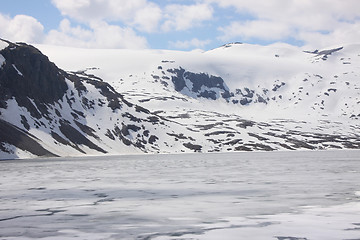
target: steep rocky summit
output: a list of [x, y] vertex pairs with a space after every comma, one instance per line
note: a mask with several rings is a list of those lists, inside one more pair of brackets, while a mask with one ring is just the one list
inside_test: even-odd
[[[33, 99], [37, 105], [42, 105], [52, 103], [62, 98], [68, 88], [65, 79], [66, 73], [57, 68], [54, 63], [50, 62], [48, 58], [37, 49], [24, 43], [15, 44], [8, 42], [9, 46], [2, 50], [1, 55], [7, 60], [1, 65], [0, 78], [0, 82], [1, 86], [0, 91], [0, 99], [2, 103], [6, 102], [10, 98], [14, 97], [20, 106], [24, 106], [30, 110], [32, 104], [29, 99]], [[37, 115], [39, 114], [34, 112], [33, 114]]]

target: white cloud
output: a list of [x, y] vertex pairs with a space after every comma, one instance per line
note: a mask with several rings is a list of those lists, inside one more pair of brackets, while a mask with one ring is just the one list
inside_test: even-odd
[[23, 15], [17, 15], [13, 18], [6, 16], [0, 14], [0, 27], [1, 37], [14, 42], [20, 41], [30, 43], [38, 43], [42, 41], [44, 35], [43, 32], [44, 28], [42, 24], [34, 18], [29, 16]]
[[196, 38], [192, 38], [194, 39], [186, 41], [181, 41], [171, 42], [169, 43], [171, 47], [173, 47], [178, 49], [182, 49], [199, 48], [203, 48], [211, 42], [211, 40], [200, 40]]
[[148, 33], [159, 31], [159, 26], [161, 23], [161, 30], [166, 32], [171, 30], [180, 31], [187, 30], [195, 26], [199, 26], [204, 21], [212, 19], [213, 15], [213, 9], [210, 4], [195, 4], [191, 5], [179, 4], [173, 4], [167, 5], [163, 4], [162, 8], [154, 2], [147, 0], [61, 0], [52, 0], [53, 4], [59, 9], [63, 16], [80, 21], [78, 22], [89, 24], [94, 21], [105, 21], [110, 22], [115, 21], [119, 21], [123, 24], [144, 32], [150, 32]]
[[138, 28], [143, 31], [151, 32], [157, 29], [158, 24], [162, 16], [162, 12], [159, 6], [146, 0], [120, 0], [122, 1], [114, 0], [52, 0], [53, 4], [61, 11], [62, 15], [75, 19], [83, 23], [91, 24], [91, 22], [106, 21], [120, 21], [127, 25]]
[[[306, 0], [207, 0], [179, 1], [131, 0], [52, 0], [52, 2], [68, 20], [64, 20], [60, 23], [59, 28], [45, 32], [42, 24], [33, 17], [22, 15], [11, 17], [0, 14], [0, 37], [15, 41], [23, 41], [31, 43], [43, 43], [96, 48], [144, 48], [148, 46], [146, 38], [140, 35], [144, 33], [158, 33], [155, 39], [161, 34], [165, 35], [169, 32], [186, 31], [186, 35], [193, 34], [188, 41], [177, 41], [169, 42], [169, 46], [180, 49], [203, 48], [209, 44], [211, 40], [198, 40], [202, 38], [196, 35], [195, 28], [214, 23], [217, 27], [209, 36], [218, 34], [217, 39], [224, 42], [235, 41], [243, 41], [252, 42], [253, 40], [271, 42], [293, 39], [313, 48], [320, 48], [352, 42], [358, 42], [360, 38], [360, 0]], [[216, 12], [219, 8], [224, 8], [220, 12]], [[230, 15], [217, 15], [221, 13]]]
[[326, 47], [337, 46], [345, 44], [358, 43], [360, 38], [360, 21], [355, 23], [343, 23], [342, 26], [337, 28], [331, 32], [326, 34], [317, 32], [300, 32], [298, 38], [303, 40], [307, 44], [305, 45], [308, 49], [315, 48], [321, 48]]
[[285, 38], [291, 34], [290, 28], [286, 25], [281, 23], [269, 21], [259, 20], [254, 21], [238, 22], [233, 22], [228, 26], [219, 29], [223, 34], [219, 36], [219, 40], [226, 41], [233, 38], [240, 37], [244, 40], [248, 40], [253, 38], [260, 39], [268, 41], [277, 40]]
[[213, 15], [213, 9], [209, 4], [183, 5], [173, 4], [166, 6], [165, 11], [165, 21], [162, 26], [162, 30], [167, 31], [175, 30], [180, 31], [189, 29], [195, 26], [198, 26], [204, 21], [212, 19]]
[[149, 4], [146, 8], [142, 8], [137, 11], [136, 12], [132, 21], [130, 24], [135, 26], [141, 31], [149, 32], [153, 32], [157, 30], [158, 25], [162, 17], [162, 11], [158, 6]]
[[91, 23], [89, 29], [82, 28], [81, 26], [72, 27], [69, 20], [66, 19], [61, 22], [58, 30], [51, 30], [46, 37], [44, 42], [47, 44], [61, 45], [68, 46], [90, 48], [135, 48], [133, 49], [146, 48], [147, 46], [147, 42], [145, 38], [136, 35], [136, 33], [130, 28], [122, 28], [118, 26], [114, 25], [110, 25], [103, 21], [99, 21]]
[[[360, 22], [360, 0], [334, 0], [330, 1], [326, 0], [251, 0], [203, 0], [203, 2], [210, 4], [216, 4], [221, 7], [231, 9], [235, 9], [239, 17], [239, 21], [234, 21], [228, 26], [224, 26], [220, 28], [222, 35], [219, 39], [226, 40], [233, 40], [237, 38], [248, 39], [253, 39], [281, 41], [287, 38], [292, 38], [302, 41], [309, 46], [311, 43], [318, 44], [335, 43], [335, 41], [347, 41], [345, 42], [357, 41], [359, 33], [358, 26]], [[253, 20], [242, 20], [241, 15], [252, 15]], [[353, 29], [349, 32], [347, 29]]]
[[48, 33], [44, 33], [44, 28], [42, 24], [33, 17], [22, 15], [17, 15], [13, 18], [6, 16], [0, 14], [0, 37], [14, 42], [39, 43], [88, 48], [148, 48], [147, 40], [144, 37], [138, 36], [132, 28], [128, 27], [123, 28], [115, 25], [111, 25], [103, 21], [94, 21], [86, 28], [79, 26], [71, 27], [71, 22], [67, 19], [62, 20], [57, 30], [52, 30]]

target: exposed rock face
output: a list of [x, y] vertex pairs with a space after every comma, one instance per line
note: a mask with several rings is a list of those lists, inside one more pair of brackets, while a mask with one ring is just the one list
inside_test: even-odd
[[58, 156], [47, 150], [39, 144], [39, 140], [40, 140], [17, 127], [7, 122], [0, 119], [0, 151], [4, 152], [8, 151], [2, 143], [12, 144], [10, 145], [16, 146], [26, 151], [30, 152], [36, 156], [42, 156], [53, 157]]
[[[34, 99], [36, 105], [46, 108], [43, 104], [53, 103], [63, 97], [68, 88], [65, 79], [65, 73], [57, 68], [54, 63], [50, 62], [48, 58], [35, 48], [24, 43], [18, 44], [9, 43], [9, 46], [1, 51], [0, 53], [6, 60], [4, 64], [2, 65], [0, 73], [0, 99], [3, 103], [10, 98], [14, 97], [21, 107], [22, 105], [34, 114], [32, 115], [39, 117], [40, 113], [35, 109], [29, 99]], [[5, 107], [4, 105], [0, 106], [1, 107]]]
[[169, 69], [168, 72], [176, 74], [171, 79], [174, 85], [176, 91], [183, 92], [186, 87], [189, 93], [195, 93], [197, 97], [201, 97], [214, 100], [220, 98], [218, 97], [229, 98], [230, 94], [224, 80], [220, 77], [209, 75], [205, 73], [195, 73], [187, 71], [181, 67], [178, 69]]
[[330, 55], [335, 52], [339, 51], [343, 49], [343, 47], [339, 47], [339, 48], [332, 49], [319, 51], [320, 50], [311, 51], [313, 52], [309, 51], [304, 51], [307, 53], [316, 54], [317, 56], [321, 56], [322, 60], [326, 61], [329, 55]]
[[[224, 99], [228, 102], [235, 104], [248, 105], [251, 103], [259, 103], [268, 104], [269, 98], [267, 95], [268, 89], [257, 90], [250, 89], [246, 87], [242, 89], [235, 89], [235, 92], [230, 91], [223, 78], [205, 73], [197, 73], [189, 71], [180, 66], [177, 68], [171, 68], [166, 71], [168, 72], [162, 71], [161, 82], [166, 88], [173, 88], [169, 84], [171, 79], [174, 90], [192, 98], [203, 98], [211, 100], [216, 100], [220, 98]], [[274, 83], [273, 91], [276, 91], [285, 85], [285, 83]], [[151, 75], [156, 80], [161, 78], [159, 76]], [[140, 101], [143, 102], [149, 101], [149, 99], [145, 99]], [[159, 65], [158, 69], [163, 69], [163, 67]]]

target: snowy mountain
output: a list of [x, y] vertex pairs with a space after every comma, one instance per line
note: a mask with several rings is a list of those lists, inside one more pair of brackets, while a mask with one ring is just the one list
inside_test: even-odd
[[296, 47], [285, 45], [260, 46], [235, 43], [205, 52], [196, 51], [186, 52], [156, 50], [92, 49], [79, 49], [41, 45], [35, 47], [22, 43], [11, 43], [4, 40], [0, 42], [0, 159], [45, 156], [67, 156], [144, 153], [215, 152], [235, 151], [360, 148], [360, 84], [358, 80], [360, 72], [360, 45], [350, 45], [314, 51], [304, 51]]

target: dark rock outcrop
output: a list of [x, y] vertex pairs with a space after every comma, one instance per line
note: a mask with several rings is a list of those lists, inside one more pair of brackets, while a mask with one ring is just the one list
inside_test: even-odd
[[106, 151], [96, 145], [87, 138], [80, 132], [68, 123], [64, 121], [62, 121], [60, 126], [60, 130], [73, 144], [77, 145], [79, 144], [87, 146], [92, 149], [96, 150], [102, 153], [106, 153]]
[[328, 56], [335, 52], [339, 51], [343, 49], [343, 47], [339, 47], [339, 48], [324, 50], [320, 51], [319, 50], [311, 51], [304, 51], [304, 52], [312, 54], [316, 54], [317, 56], [321, 56], [323, 61], [327, 60]]
[[6, 148], [6, 143], [17, 147], [25, 151], [27, 151], [37, 156], [48, 157], [53, 157], [58, 156], [43, 148], [39, 143], [37, 138], [15, 126], [5, 121], [0, 119], [0, 151], [3, 152], [12, 153], [11, 150]]
[[[178, 69], [168, 69], [168, 72], [176, 74], [172, 77], [172, 81], [174, 85], [176, 91], [180, 92], [186, 87], [188, 87], [190, 91], [194, 93], [199, 97], [215, 100], [220, 97], [229, 98], [231, 95], [223, 79], [220, 77], [215, 76], [204, 73], [195, 73], [187, 71], [181, 67]], [[217, 91], [214, 90], [217, 89], [222, 94], [219, 96], [217, 95]], [[186, 81], [190, 81], [192, 86], [187, 85]]]
[[[0, 54], [6, 59], [0, 70], [0, 100], [3, 102], [13, 97], [15, 98], [19, 105], [27, 108], [32, 114], [34, 116], [38, 118], [42, 115], [39, 111], [46, 113], [46, 108], [45, 104], [53, 103], [63, 97], [68, 87], [65, 81], [65, 72], [57, 68], [55, 64], [49, 61], [49, 59], [38, 50], [32, 46], [22, 43], [15, 44], [8, 42], [9, 46], [0, 51]], [[37, 109], [34, 107], [29, 98], [34, 100], [35, 104], [37, 105]]]

